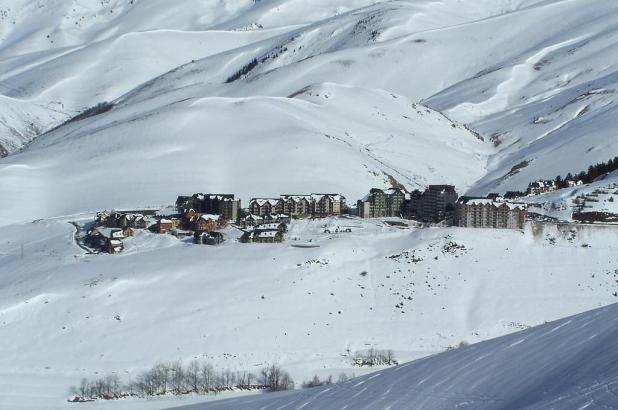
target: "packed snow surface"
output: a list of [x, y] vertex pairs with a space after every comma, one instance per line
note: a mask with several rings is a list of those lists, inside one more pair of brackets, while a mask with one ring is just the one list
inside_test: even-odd
[[[478, 342], [617, 301], [618, 244], [615, 226], [538, 225], [524, 231], [480, 229], [437, 228], [425, 229], [392, 227], [380, 221], [350, 218], [292, 222], [285, 244], [242, 244], [235, 241], [241, 233], [232, 227], [225, 231], [227, 242], [217, 247], [194, 245], [170, 236], [138, 231], [135, 237], [125, 240], [126, 251], [117, 255], [88, 255], [74, 243], [75, 228], [69, 221], [88, 222], [78, 216], [0, 227], [0, 345], [0, 407], [15, 409], [68, 407], [69, 386], [78, 384], [81, 377], [92, 377], [107, 372], [117, 372], [125, 381], [160, 361], [202, 359], [218, 367], [258, 372], [266, 364], [278, 363], [300, 383], [316, 374], [325, 377], [342, 372], [360, 374], [368, 370], [352, 366], [351, 354], [370, 347], [393, 350], [399, 361], [408, 361], [469, 342]], [[154, 402], [153, 409], [173, 405]], [[108, 408], [114, 402], [96, 404]]]
[[267, 394], [206, 404], [181, 407], [187, 410], [203, 410], [340, 409], [432, 409], [610, 409], [618, 407], [618, 344], [614, 342], [618, 336], [618, 304], [610, 306], [539, 326], [507, 336], [454, 350], [347, 381], [343, 383], [299, 391]]

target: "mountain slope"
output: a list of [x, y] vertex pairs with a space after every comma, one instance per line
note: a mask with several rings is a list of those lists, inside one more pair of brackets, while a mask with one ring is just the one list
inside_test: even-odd
[[[308, 8], [306, 15], [292, 3], [280, 0], [224, 7], [225, 2], [193, 13], [180, 13], [168, 22], [165, 7], [148, 7], [141, 2], [112, 20], [93, 20], [88, 29], [66, 40], [62, 48], [23, 45], [30, 52], [0, 60], [5, 73], [0, 80], [9, 102], [15, 101], [10, 120], [5, 122], [4, 151], [14, 151], [36, 134], [27, 130], [44, 130], [81, 110], [105, 100], [114, 100], [117, 108], [136, 113], [143, 107], [174, 105], [189, 100], [223, 97], [228, 98], [285, 97], [314, 84], [328, 83], [385, 90], [440, 110], [459, 124], [466, 123], [481, 134], [485, 141], [476, 153], [486, 159], [486, 173], [460, 187], [475, 193], [524, 188], [530, 180], [583, 170], [616, 151], [614, 100], [616, 60], [612, 46], [617, 31], [613, 24], [618, 14], [616, 3], [608, 0], [573, 1], [431, 2], [385, 2], [343, 1], [333, 8]], [[144, 16], [140, 32], [126, 31], [136, 16]], [[58, 134], [73, 135], [70, 125], [43, 137], [55, 139]], [[424, 176], [425, 164], [411, 164], [413, 173]], [[100, 115], [99, 121], [111, 123], [117, 120], [113, 113]], [[198, 23], [195, 16], [200, 14], [222, 18]], [[153, 122], [167, 110], [160, 109], [147, 113]], [[443, 180], [457, 181], [457, 172], [445, 174]], [[238, 31], [247, 24], [254, 28], [263, 23], [266, 28]], [[140, 145], [141, 132], [133, 132], [133, 140]], [[372, 126], [378, 130], [383, 124], [377, 120]], [[153, 48], [154, 42], [168, 47]], [[109, 32], [100, 31], [108, 24]]]
[[457, 408], [498, 409], [614, 408], [618, 406], [618, 344], [614, 343], [618, 335], [618, 305], [614, 305], [588, 312], [496, 339], [465, 347], [371, 374], [339, 384], [293, 392], [267, 394], [206, 404], [181, 407], [187, 410], [230, 409], [239, 410], [262, 409], [371, 409], [407, 408], [436, 410]]
[[[485, 173], [484, 144], [473, 135], [434, 111], [412, 103], [404, 97], [382, 91], [323, 84], [298, 90], [292, 98], [259, 97], [249, 98], [191, 98], [178, 100], [166, 94], [139, 103], [118, 105], [109, 112], [69, 124], [35, 141], [23, 152], [4, 159], [0, 164], [0, 190], [7, 195], [0, 196], [0, 224], [109, 208], [162, 205], [172, 203], [179, 194], [210, 190], [236, 193], [247, 202], [250, 197], [302, 192], [343, 192], [352, 203], [366, 193], [371, 186], [390, 186], [392, 178], [411, 187], [424, 185], [433, 181], [451, 182], [461, 187], [469, 186]], [[450, 165], [439, 168], [432, 160], [439, 157]]]

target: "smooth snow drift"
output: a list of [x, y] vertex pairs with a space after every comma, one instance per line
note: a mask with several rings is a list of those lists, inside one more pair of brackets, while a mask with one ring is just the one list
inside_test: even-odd
[[607, 409], [618, 408], [618, 303], [610, 306], [571, 317], [496, 339], [465, 347], [388, 369], [383, 370], [339, 384], [293, 392], [266, 394], [206, 404], [183, 407], [184, 410], [287, 410], [306, 409], [326, 410], [430, 409]]

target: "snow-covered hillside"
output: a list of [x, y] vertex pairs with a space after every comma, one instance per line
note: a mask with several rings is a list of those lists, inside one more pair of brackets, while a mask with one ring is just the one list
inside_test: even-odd
[[[213, 248], [140, 231], [119, 255], [88, 255], [75, 242], [73, 220], [84, 227], [100, 209], [154, 208], [172, 204], [177, 195], [205, 192], [235, 193], [247, 207], [249, 198], [318, 192], [342, 193], [352, 205], [372, 188], [402, 184], [410, 190], [432, 184], [454, 184], [461, 195], [525, 189], [530, 181], [578, 172], [618, 154], [616, 91], [618, 80], [618, 2], [612, 0], [241, 0], [0, 0], [0, 409], [76, 408], [66, 402], [69, 387], [81, 378], [114, 371], [126, 379], [160, 361], [204, 359], [221, 368], [257, 371], [265, 364], [279, 363], [300, 382], [313, 376], [367, 371], [352, 367], [349, 352], [370, 347], [393, 349], [399, 360], [412, 360], [468, 342], [477, 342], [618, 301], [618, 244], [616, 226], [530, 223], [523, 231], [396, 227], [379, 220], [337, 219], [293, 221], [284, 244], [246, 245], [235, 242], [240, 232], [227, 227], [225, 244]], [[538, 213], [568, 222], [576, 208], [616, 213], [616, 171], [604, 180], [525, 199]], [[90, 408], [159, 408], [171, 406], [169, 397], [162, 401], [139, 400], [86, 404]], [[422, 377], [424, 362], [416, 363], [410, 381]], [[445, 357], [479, 353], [471, 347]], [[179, 398], [181, 404], [203, 398]]]
[[[617, 4], [609, 0], [541, 1], [397, 1], [385, 2], [344, 0], [310, 5], [293, 0], [221, 2], [197, 2], [181, 10], [171, 9], [160, 2], [91, 2], [58, 1], [57, 7], [19, 7], [17, 0], [4, 0], [5, 25], [4, 41], [0, 50], [0, 78], [4, 95], [16, 101], [1, 137], [6, 151], [13, 151], [35, 135], [31, 130], [45, 130], [91, 105], [125, 96], [119, 101], [139, 111], [139, 102], [159, 97], [160, 104], [169, 106], [186, 99], [222, 97], [285, 97], [312, 84], [333, 83], [380, 89], [417, 101], [425, 100], [428, 105], [481, 132], [491, 153], [486, 176], [475, 183], [473, 192], [522, 188], [531, 180], [584, 169], [615, 151], [613, 102], [615, 67], [613, 49]], [[519, 172], [512, 176], [508, 171], [520, 164]], [[53, 133], [68, 134], [71, 128]]]
[[596, 212], [618, 214], [618, 172], [613, 172], [601, 180], [588, 184], [567, 188], [544, 194], [535, 196], [530, 196], [520, 200], [529, 204], [528, 211], [541, 215], [550, 217], [560, 221], [572, 221], [573, 213], [584, 212]]
[[[275, 245], [248, 245], [234, 242], [240, 231], [227, 230], [228, 242], [218, 247], [199, 246], [180, 241], [168, 235], [141, 233], [126, 242], [127, 250], [121, 255], [87, 255], [73, 243], [74, 228], [68, 221], [77, 217], [0, 227], [0, 377], [0, 408], [66, 408], [69, 386], [77, 384], [80, 378], [113, 371], [126, 379], [160, 361], [197, 358], [210, 361], [218, 367], [258, 372], [263, 365], [276, 362], [291, 372], [297, 381], [307, 380], [316, 373], [323, 377], [341, 372], [362, 374], [363, 370], [352, 366], [350, 354], [367, 348], [392, 349], [400, 361], [411, 360], [468, 342], [476, 342], [617, 301], [618, 253], [615, 227], [589, 226], [545, 226], [524, 232], [460, 228], [404, 229], [389, 227], [377, 220], [341, 219], [292, 222], [287, 243]], [[298, 248], [296, 244], [311, 244], [315, 248]], [[151, 409], [169, 405], [155, 402]]]
[[201, 405], [182, 407], [187, 410], [314, 409], [322, 410], [347, 408], [360, 409], [460, 409], [606, 409], [615, 408], [618, 400], [618, 344], [614, 343], [618, 335], [618, 305], [614, 305], [584, 313], [497, 339], [462, 348], [334, 385], [294, 392], [268, 394]]
[[[115, 108], [110, 112], [68, 125], [34, 142], [26, 151], [5, 159], [0, 166], [0, 211], [0, 223], [112, 208], [125, 208], [172, 203], [178, 194], [210, 190], [236, 193], [247, 202], [250, 197], [302, 192], [343, 192], [353, 202], [364, 195], [371, 186], [389, 186], [389, 175], [407, 186], [418, 187], [437, 181], [453, 182], [462, 187], [469, 186], [485, 173], [485, 150], [482, 142], [466, 130], [453, 124], [439, 113], [411, 102], [404, 97], [382, 91], [324, 84], [303, 88], [288, 98], [270, 97], [240, 98], [191, 98], [168, 104], [168, 98], [153, 98], [139, 103]], [[434, 158], [440, 158], [449, 166], [439, 167]]]

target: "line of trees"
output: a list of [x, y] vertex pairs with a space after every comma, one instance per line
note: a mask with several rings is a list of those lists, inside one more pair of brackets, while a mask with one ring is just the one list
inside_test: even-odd
[[71, 388], [72, 402], [93, 401], [97, 399], [110, 400], [133, 396], [142, 397], [148, 397], [164, 395], [207, 394], [235, 390], [255, 390], [276, 391], [293, 389], [295, 385], [293, 380], [289, 374], [276, 365], [272, 365], [262, 369], [258, 375], [245, 371], [233, 371], [229, 370], [217, 371], [210, 363], [204, 363], [194, 360], [185, 365], [180, 361], [159, 364], [137, 375], [135, 379], [122, 383], [117, 374], [110, 374], [91, 380], [84, 377], [78, 386]]
[[565, 188], [569, 187], [569, 182], [574, 182], [581, 181], [586, 184], [593, 182], [596, 178], [614, 171], [618, 169], [618, 155], [606, 162], [598, 163], [594, 165], [590, 165], [586, 171], [582, 171], [577, 174], [568, 173], [564, 178], [560, 175], [555, 178], [554, 181], [556, 188]]
[[[618, 156], [608, 160], [608, 161], [589, 166], [587, 171], [582, 171], [576, 174], [569, 173], [564, 177], [559, 175], [553, 180], [546, 181], [554, 184], [555, 189], [567, 188], [572, 184], [580, 181], [585, 184], [591, 183], [598, 177], [609, 173], [618, 170]], [[530, 182], [526, 191], [527, 192], [517, 191], [509, 191], [505, 193], [504, 197], [508, 199], [513, 199], [525, 196], [530, 193], [539, 181]]]
[[[320, 379], [318, 375], [314, 375], [312, 379], [308, 381], [303, 382], [301, 385], [302, 388], [310, 388], [328, 385], [335, 383], [333, 380], [333, 376], [329, 375], [326, 379]], [[340, 373], [336, 383], [342, 383], [346, 382], [350, 379], [355, 377], [354, 375], [348, 376], [345, 372]]]
[[361, 367], [365, 366], [390, 365], [397, 365], [398, 361], [395, 359], [394, 354], [392, 350], [382, 350], [371, 348], [367, 350], [355, 352], [355, 353], [352, 357], [352, 361], [353, 365]]

